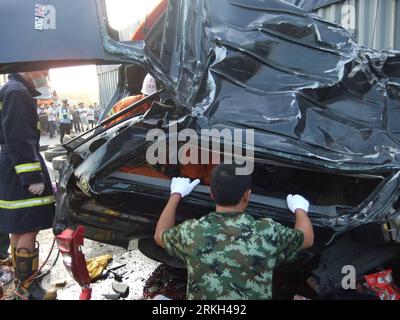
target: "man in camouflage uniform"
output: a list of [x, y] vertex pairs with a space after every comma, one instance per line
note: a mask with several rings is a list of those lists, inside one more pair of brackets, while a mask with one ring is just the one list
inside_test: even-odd
[[236, 176], [234, 165], [220, 165], [213, 171], [211, 183], [211, 196], [217, 202], [216, 211], [198, 220], [189, 220], [175, 227], [175, 214], [178, 204], [182, 198], [190, 194], [199, 182], [183, 178], [174, 178], [171, 185], [171, 197], [159, 220], [155, 235], [155, 241], [171, 255], [179, 257], [186, 263], [188, 270], [187, 298], [191, 300], [205, 299], [210, 300], [243, 300], [272, 299], [272, 277], [274, 268], [284, 262], [289, 262], [294, 259], [299, 251], [312, 246], [314, 237], [312, 225], [307, 215], [309, 204], [303, 197], [289, 195], [287, 199], [289, 209], [296, 214], [296, 222], [295, 229], [290, 229], [269, 219], [263, 219], [257, 220], [245, 212], [250, 199], [251, 176]]

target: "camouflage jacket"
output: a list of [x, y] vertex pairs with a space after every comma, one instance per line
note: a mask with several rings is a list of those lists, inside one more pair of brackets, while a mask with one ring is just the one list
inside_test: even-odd
[[214, 212], [198, 220], [189, 220], [163, 233], [163, 241], [167, 251], [171, 255], [181, 258], [187, 265], [188, 275], [187, 299], [194, 300], [249, 300], [272, 299], [272, 277], [274, 268], [284, 262], [291, 262], [300, 250], [304, 240], [304, 234], [300, 231], [288, 228], [269, 219], [256, 220], [251, 215], [240, 213], [218, 213]]

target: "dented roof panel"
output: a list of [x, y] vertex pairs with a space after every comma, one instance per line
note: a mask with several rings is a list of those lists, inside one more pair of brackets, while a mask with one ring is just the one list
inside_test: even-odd
[[347, 31], [340, 27], [318, 19], [298, 8], [277, 0], [260, 3], [255, 0], [231, 1], [205, 1], [197, 0], [185, 5], [186, 13], [197, 12], [201, 15], [197, 22], [182, 20], [185, 32], [179, 47], [183, 58], [180, 62], [181, 79], [176, 88], [176, 103], [192, 109], [192, 116], [207, 119], [202, 124], [207, 127], [224, 128], [254, 128], [256, 133], [256, 148], [289, 159], [313, 159], [324, 165], [343, 169], [344, 165], [361, 168], [372, 164], [377, 168], [399, 166], [400, 156], [400, 55], [396, 52], [375, 51], [358, 45]]

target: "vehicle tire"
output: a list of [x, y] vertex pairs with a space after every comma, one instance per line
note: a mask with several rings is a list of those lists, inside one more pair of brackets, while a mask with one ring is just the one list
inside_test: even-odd
[[63, 156], [67, 154], [67, 151], [63, 148], [53, 148], [55, 149], [50, 149], [44, 152], [44, 156], [47, 161], [51, 161], [55, 158], [61, 156]]
[[170, 267], [178, 269], [185, 269], [186, 266], [183, 261], [178, 258], [172, 256], [167, 253], [164, 249], [157, 245], [153, 239], [140, 239], [138, 243], [138, 248], [141, 253], [147, 257], [151, 259], [165, 264]]
[[63, 155], [64, 156], [59, 156], [52, 159], [52, 165], [54, 170], [59, 171], [62, 169], [64, 164], [67, 160], [67, 156]]

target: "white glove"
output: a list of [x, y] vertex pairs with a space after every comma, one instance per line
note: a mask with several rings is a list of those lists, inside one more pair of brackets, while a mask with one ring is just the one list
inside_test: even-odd
[[28, 189], [29, 191], [30, 192], [35, 195], [39, 195], [43, 194], [43, 193], [45, 189], [45, 184], [43, 183], [36, 183], [38, 184], [33, 184], [29, 185]]
[[171, 194], [180, 194], [182, 198], [183, 198], [191, 193], [194, 189], [200, 182], [200, 180], [198, 179], [193, 181], [193, 182], [188, 178], [173, 178], [171, 184]]
[[287, 197], [287, 201], [288, 207], [294, 214], [298, 208], [306, 212], [307, 213], [309, 209], [309, 202], [303, 197], [299, 195], [288, 195]]

